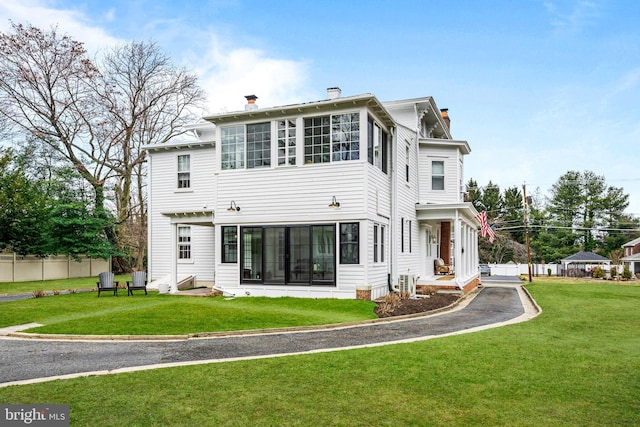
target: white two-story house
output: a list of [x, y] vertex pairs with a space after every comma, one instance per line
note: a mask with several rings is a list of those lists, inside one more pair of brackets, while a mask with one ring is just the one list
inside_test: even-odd
[[[195, 275], [199, 283], [210, 283], [214, 288], [233, 295], [355, 298], [357, 290], [370, 290], [371, 298], [378, 298], [397, 288], [412, 290], [415, 285], [438, 285], [467, 291], [478, 285], [477, 212], [470, 203], [464, 201], [464, 157], [471, 151], [467, 142], [452, 139], [446, 110], [440, 111], [431, 97], [381, 103], [374, 95], [342, 96], [339, 88], [329, 88], [326, 100], [276, 107], [258, 108], [255, 96], [248, 96], [246, 110], [209, 116], [189, 129], [191, 135], [167, 144], [146, 146], [149, 156], [149, 241], [148, 268], [151, 279], [168, 278], [174, 291], [178, 276]], [[446, 274], [436, 274], [434, 262], [439, 257], [451, 268]]]

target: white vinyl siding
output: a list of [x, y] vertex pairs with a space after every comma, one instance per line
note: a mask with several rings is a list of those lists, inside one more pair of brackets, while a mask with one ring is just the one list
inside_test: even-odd
[[[167, 213], [178, 211], [201, 211], [205, 205], [212, 208], [215, 202], [216, 183], [212, 174], [216, 159], [215, 149], [210, 145], [203, 148], [175, 148], [167, 150], [149, 151], [149, 202], [148, 206], [149, 226], [149, 274], [151, 281], [170, 275], [172, 262], [172, 233], [176, 234], [177, 230], [172, 223], [172, 219]], [[215, 247], [211, 244], [214, 240], [214, 226], [191, 225], [191, 259], [189, 263], [178, 263], [178, 275], [195, 274], [200, 281], [214, 281], [215, 255]], [[188, 155], [190, 159], [190, 191], [176, 188], [177, 155]]]

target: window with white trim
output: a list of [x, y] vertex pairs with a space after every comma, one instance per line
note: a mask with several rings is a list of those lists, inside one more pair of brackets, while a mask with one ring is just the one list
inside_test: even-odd
[[387, 173], [387, 145], [388, 133], [369, 115], [367, 126], [367, 138], [368, 158], [368, 162], [382, 170], [385, 173]]
[[180, 189], [185, 189], [190, 188], [190, 155], [177, 155], [177, 187]]
[[378, 237], [379, 232], [379, 228], [378, 224], [374, 224], [373, 233], [373, 260], [374, 262], [378, 262], [379, 256], [379, 235]]
[[305, 163], [310, 164], [352, 160], [358, 160], [360, 152], [359, 117], [359, 113], [349, 113], [343, 114], [331, 115], [307, 118], [304, 119], [304, 141]]
[[178, 259], [185, 260], [191, 259], [191, 226], [178, 226]]
[[286, 120], [282, 120], [277, 123], [278, 128], [277, 133], [278, 159], [278, 165], [296, 165], [296, 123], [294, 119], [290, 119]]
[[226, 127], [221, 128], [221, 170], [242, 169], [246, 167], [248, 169], [264, 167], [269, 167], [271, 164], [271, 122], [259, 123]]
[[246, 125], [246, 137], [247, 169], [271, 166], [271, 129], [270, 122], [264, 123], [252, 124]]
[[445, 173], [444, 168], [444, 161], [432, 161], [431, 164], [432, 168], [431, 169], [431, 182], [432, 190], [444, 190]]
[[245, 147], [245, 141], [244, 126], [235, 126], [231, 127], [225, 127], [221, 128], [221, 170], [240, 169], [244, 168], [244, 161], [245, 155], [244, 151]]
[[380, 244], [380, 262], [385, 262], [385, 238], [386, 228], [383, 224], [380, 227], [380, 240], [379, 238]]

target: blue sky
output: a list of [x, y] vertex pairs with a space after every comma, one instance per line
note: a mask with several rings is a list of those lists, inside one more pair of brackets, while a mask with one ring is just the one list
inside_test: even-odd
[[9, 19], [46, 28], [58, 24], [58, 30], [84, 42], [92, 52], [125, 40], [153, 40], [179, 64], [197, 72], [208, 95], [208, 113], [243, 109], [244, 95], [256, 94], [261, 107], [325, 99], [327, 87], [339, 86], [345, 96], [372, 92], [382, 101], [432, 96], [440, 108], [449, 108], [454, 138], [468, 141], [473, 152], [466, 158], [466, 179], [473, 178], [482, 186], [491, 181], [503, 188], [526, 185], [529, 195], [539, 188], [541, 197], [547, 195], [548, 187], [569, 170], [591, 171], [604, 176], [609, 185], [623, 187], [631, 202], [627, 212], [640, 216], [640, 1], [595, 0], [377, 1], [273, 1], [209, 0], [97, 1], [3, 0], [0, 6], [0, 31], [9, 29]]

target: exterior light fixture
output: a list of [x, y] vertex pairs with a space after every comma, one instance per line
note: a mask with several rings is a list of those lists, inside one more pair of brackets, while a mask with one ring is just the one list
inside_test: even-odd
[[328, 206], [331, 208], [338, 208], [340, 207], [340, 203], [337, 201], [335, 196], [332, 197], [332, 201]]
[[240, 211], [240, 207], [237, 206], [235, 202], [236, 201], [231, 201], [230, 207], [226, 210], [229, 212], [238, 212]]

